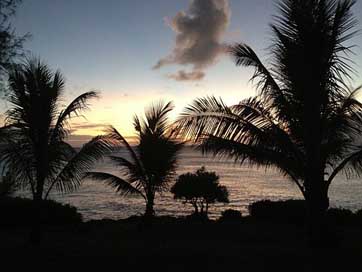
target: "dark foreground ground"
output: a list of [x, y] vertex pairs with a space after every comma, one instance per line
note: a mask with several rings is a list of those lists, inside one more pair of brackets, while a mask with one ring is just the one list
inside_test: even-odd
[[85, 267], [94, 263], [111, 262], [118, 265], [117, 270], [126, 271], [140, 270], [144, 268], [163, 271], [188, 271], [192, 270], [207, 271], [362, 271], [362, 228], [355, 226], [335, 227], [335, 234], [323, 248], [317, 249], [311, 249], [306, 244], [303, 226], [288, 224], [269, 223], [246, 218], [239, 222], [229, 223], [212, 222], [200, 223], [171, 218], [158, 219], [150, 226], [144, 226], [138, 218], [116, 221], [107, 220], [95, 221], [64, 227], [46, 227], [40, 245], [34, 246], [29, 243], [30, 228], [10, 227], [1, 227], [0, 232], [0, 246], [2, 263], [15, 257], [19, 260], [41, 261], [43, 267], [54, 267], [49, 265], [65, 264], [71, 259], [83, 262]]

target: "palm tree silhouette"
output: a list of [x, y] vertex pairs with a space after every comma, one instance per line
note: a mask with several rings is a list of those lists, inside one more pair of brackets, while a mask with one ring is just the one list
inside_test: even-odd
[[317, 230], [321, 225], [321, 220], [329, 204], [328, 189], [335, 176], [343, 169], [348, 174], [361, 172], [361, 148], [359, 141], [362, 125], [362, 105], [356, 98], [359, 91], [348, 88], [346, 82], [352, 79], [353, 71], [348, 55], [352, 48], [349, 40], [354, 36], [356, 23], [351, 10], [356, 1], [314, 0], [284, 0], [279, 3], [280, 15], [276, 17], [276, 23], [272, 25], [273, 37], [270, 68], [264, 65], [253, 50], [245, 44], [237, 44], [231, 47], [230, 51], [237, 64], [253, 68], [255, 72], [251, 79], [257, 81], [258, 95], [230, 107], [226, 106], [221, 99], [210, 97], [198, 99], [186, 109], [178, 121], [180, 134], [195, 139], [204, 151], [210, 151], [216, 154], [233, 157], [237, 162], [248, 160], [251, 164], [276, 167], [293, 180], [307, 201], [311, 229]]
[[10, 108], [6, 113], [5, 126], [1, 130], [1, 139], [3, 144], [0, 150], [0, 157], [13, 180], [30, 189], [34, 200], [40, 201], [48, 198], [50, 192], [55, 189], [63, 193], [70, 192], [78, 188], [84, 175], [102, 155], [112, 149], [104, 141], [100, 141], [101, 137], [96, 137], [82, 147], [78, 153], [70, 144], [65, 141], [70, 132], [71, 127], [69, 122], [72, 118], [80, 116], [84, 110], [88, 109], [90, 99], [97, 97], [97, 93], [92, 91], [81, 94], [69, 104], [66, 108], [62, 109], [60, 103], [64, 93], [64, 80], [60, 72], [53, 73], [48, 66], [34, 58], [14, 67], [9, 71], [9, 93], [6, 98], [10, 104]]
[[161, 102], [148, 108], [145, 113], [145, 119], [141, 120], [136, 115], [134, 118], [134, 126], [137, 133], [137, 146], [133, 147], [126, 140], [115, 128], [111, 127], [107, 136], [109, 142], [113, 142], [114, 148], [125, 147], [130, 158], [115, 156], [110, 157], [113, 163], [120, 168], [121, 177], [116, 176], [108, 173], [94, 172], [88, 172], [87, 177], [92, 179], [104, 181], [123, 195], [134, 194], [142, 196], [145, 200], [146, 204], [145, 217], [152, 217], [154, 214], [154, 202], [156, 192], [163, 192], [168, 189], [170, 181], [174, 179], [177, 162], [177, 158], [181, 149], [183, 144], [172, 139], [172, 132], [168, 120], [168, 114], [173, 108], [171, 101], [165, 104]]

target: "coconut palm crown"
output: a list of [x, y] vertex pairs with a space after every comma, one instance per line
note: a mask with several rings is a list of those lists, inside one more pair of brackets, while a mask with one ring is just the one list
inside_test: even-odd
[[75, 117], [79, 117], [89, 106], [89, 100], [97, 97], [97, 93], [92, 91], [84, 93], [77, 97], [66, 107], [62, 108], [61, 101], [64, 95], [65, 82], [60, 72], [52, 72], [50, 68], [38, 59], [32, 58], [19, 65], [14, 66], [9, 73], [9, 90], [6, 98], [10, 108], [5, 114], [5, 125], [1, 130], [1, 140], [0, 157], [3, 164], [13, 180], [25, 187], [30, 189], [35, 200], [47, 199], [53, 188], [62, 193], [70, 192], [78, 188], [84, 175], [102, 155], [111, 149], [104, 141], [100, 141], [100, 137], [96, 137], [82, 147], [79, 152], [66, 141], [67, 137], [71, 131], [70, 121]]
[[127, 156], [111, 156], [110, 159], [120, 169], [120, 175], [116, 176], [109, 173], [93, 172], [89, 172], [87, 177], [96, 180], [100, 180], [105, 182], [113, 187], [120, 193], [124, 195], [132, 194], [141, 196], [145, 199], [146, 205], [145, 217], [154, 216], [154, 208], [155, 194], [168, 190], [170, 182], [174, 179], [178, 156], [183, 144], [173, 139], [172, 132], [168, 116], [173, 107], [172, 103], [161, 103], [152, 105], [146, 110], [144, 119], [134, 116], [134, 124], [137, 141], [136, 146], [132, 146], [115, 128], [111, 127], [107, 136], [108, 140], [112, 142], [115, 149], [124, 148], [127, 152]]

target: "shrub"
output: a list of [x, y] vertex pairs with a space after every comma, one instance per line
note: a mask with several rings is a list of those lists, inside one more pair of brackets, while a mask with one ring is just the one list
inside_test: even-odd
[[204, 223], [209, 222], [209, 218], [208, 218], [207, 214], [203, 213], [192, 213], [192, 214], [185, 217], [186, 222], [197, 223]]
[[215, 172], [207, 172], [203, 166], [195, 172], [197, 173], [187, 173], [179, 176], [176, 182], [171, 189], [171, 191], [174, 195], [174, 198], [183, 200], [185, 204], [188, 203], [192, 205], [195, 210], [194, 214], [205, 214], [207, 217], [209, 205], [216, 202], [229, 203], [228, 195], [228, 191], [226, 187], [219, 184], [219, 176], [217, 176]]
[[359, 210], [355, 212], [355, 217], [354, 215], [355, 219], [355, 223], [359, 225], [362, 225], [362, 210]]
[[1, 217], [0, 226], [30, 226], [34, 222], [35, 218], [39, 219], [39, 215], [41, 215], [40, 223], [46, 225], [59, 225], [76, 224], [82, 222], [82, 217], [80, 213], [78, 213], [76, 208], [67, 204], [66, 205], [50, 200], [45, 200], [40, 203], [40, 206], [31, 199], [5, 197], [0, 199], [0, 213]]
[[340, 225], [348, 224], [353, 223], [355, 215], [354, 216], [353, 212], [347, 209], [335, 208], [330, 208], [327, 212], [327, 219], [329, 224]]
[[304, 200], [295, 200], [277, 201], [264, 200], [251, 203], [248, 208], [251, 216], [257, 219], [265, 220], [282, 222], [293, 223], [299, 224], [304, 222], [305, 218], [306, 205]]
[[237, 222], [241, 221], [242, 217], [242, 213], [240, 211], [232, 209], [226, 209], [228, 210], [223, 211], [220, 218], [219, 219], [220, 222]]

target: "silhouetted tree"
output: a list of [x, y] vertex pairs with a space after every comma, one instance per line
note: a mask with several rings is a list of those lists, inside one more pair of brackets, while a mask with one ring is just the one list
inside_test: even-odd
[[279, 3], [280, 13], [272, 27], [273, 39], [270, 67], [265, 66], [250, 47], [244, 44], [233, 45], [230, 50], [237, 64], [255, 69], [252, 79], [257, 81], [259, 94], [236, 105], [228, 107], [219, 99], [208, 97], [196, 100], [182, 115], [179, 121], [182, 134], [196, 140], [204, 151], [210, 151], [216, 154], [232, 157], [239, 162], [247, 161], [252, 164], [277, 167], [294, 181], [307, 201], [310, 226], [314, 233], [313, 237], [318, 237], [322, 228], [322, 221], [329, 204], [328, 189], [335, 176], [344, 169], [347, 175], [360, 172], [362, 151], [359, 143], [362, 121], [362, 105], [357, 99], [358, 89], [352, 90], [347, 87], [352, 71], [351, 62], [348, 57], [352, 47], [350, 40], [355, 34], [354, 29], [356, 22], [351, 10], [356, 1], [350, 0], [283, 0]]
[[0, 75], [4, 75], [5, 70], [9, 68], [13, 62], [14, 58], [23, 55], [23, 44], [25, 40], [29, 37], [29, 33], [23, 36], [16, 36], [15, 31], [10, 22], [10, 18], [14, 15], [18, 6], [22, 1], [20, 0], [0, 0]]
[[69, 123], [71, 119], [80, 115], [82, 111], [88, 109], [90, 99], [97, 97], [96, 92], [85, 92], [72, 101], [66, 108], [62, 109], [60, 103], [64, 93], [64, 81], [62, 75], [58, 72], [53, 73], [45, 64], [36, 59], [31, 59], [21, 65], [17, 65], [9, 72], [9, 93], [7, 97], [10, 107], [6, 113], [5, 126], [1, 129], [2, 143], [0, 150], [0, 159], [13, 180], [30, 189], [34, 200], [40, 201], [47, 198], [53, 188], [63, 193], [75, 190], [81, 183], [83, 176], [106, 151], [111, 150], [104, 141], [100, 141], [101, 137], [96, 137], [82, 147], [78, 153], [66, 140], [71, 128]]
[[134, 126], [137, 133], [137, 145], [133, 148], [122, 135], [114, 128], [110, 128], [107, 138], [112, 141], [115, 148], [125, 147], [130, 158], [114, 156], [109, 157], [120, 169], [121, 177], [116, 176], [108, 173], [94, 172], [88, 173], [87, 177], [97, 180], [101, 180], [112, 186], [123, 195], [132, 194], [140, 195], [145, 199], [146, 205], [145, 217], [152, 217], [154, 214], [154, 201], [156, 193], [166, 191], [170, 182], [174, 177], [177, 164], [177, 158], [183, 145], [172, 138], [170, 128], [168, 117], [169, 112], [173, 109], [172, 102], [166, 104], [162, 103], [153, 105], [146, 110], [145, 115], [145, 119], [141, 120], [136, 116], [134, 119]]
[[179, 176], [176, 182], [171, 189], [175, 199], [182, 199], [186, 203], [192, 204], [195, 210], [195, 214], [202, 214], [208, 215], [209, 204], [217, 202], [229, 203], [227, 187], [219, 185], [219, 176], [217, 176], [215, 172], [207, 172], [203, 166], [194, 173], [189, 173], [183, 174]]

